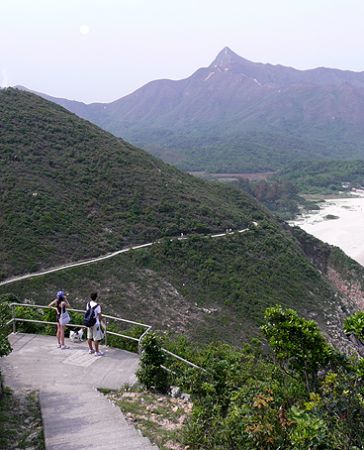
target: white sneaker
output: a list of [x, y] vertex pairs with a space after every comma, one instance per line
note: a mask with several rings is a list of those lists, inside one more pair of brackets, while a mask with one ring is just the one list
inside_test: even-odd
[[91, 349], [93, 350], [89, 349], [88, 352], [90, 354], [91, 354], [95, 353], [95, 350]]
[[104, 352], [102, 352], [98, 351], [100, 352], [95, 352], [95, 356], [97, 357], [98, 356], [104, 356]]
[[66, 345], [63, 345], [59, 348], [61, 348], [61, 350], [69, 349], [70, 347]]
[[61, 344], [57, 344], [57, 348], [61, 348]]

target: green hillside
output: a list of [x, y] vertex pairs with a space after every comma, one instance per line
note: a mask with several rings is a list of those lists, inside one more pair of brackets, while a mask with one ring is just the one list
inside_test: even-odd
[[204, 233], [245, 226], [250, 220], [266, 216], [251, 199], [217, 185], [211, 185], [184, 174], [125, 142], [107, 133], [56, 105], [30, 93], [13, 89], [0, 90], [0, 232], [1, 236], [0, 257], [0, 279], [14, 275], [110, 252], [131, 243], [145, 243], [161, 237], [190, 233]]
[[[162, 242], [147, 249], [137, 250], [99, 263], [58, 272], [49, 275], [1, 286], [0, 294], [10, 293], [38, 304], [48, 304], [57, 289], [67, 290], [72, 306], [82, 307], [91, 290], [98, 289], [105, 311], [140, 321], [149, 322], [159, 329], [183, 332], [198, 339], [208, 341], [222, 339], [236, 344], [258, 332], [258, 326], [266, 307], [278, 303], [294, 307], [307, 317], [314, 317], [337, 344], [342, 344], [341, 323], [347, 312], [357, 308], [357, 292], [363, 292], [363, 270], [344, 255], [334, 258], [330, 247], [287, 227], [246, 194], [184, 174], [59, 107], [32, 94], [10, 89], [0, 91], [1, 200], [0, 231], [2, 237], [0, 250], [2, 278], [92, 256], [106, 253], [132, 243], [149, 242], [161, 237]], [[215, 231], [248, 227], [249, 231], [214, 239], [200, 236]], [[179, 236], [181, 232], [189, 237], [185, 241], [169, 240], [170, 236]], [[347, 285], [346, 281], [355, 287], [355, 298]]]
[[[57, 289], [65, 289], [73, 306], [83, 308], [90, 291], [97, 290], [100, 294], [100, 301], [107, 313], [151, 324], [158, 329], [186, 334], [200, 341], [222, 340], [235, 344], [257, 334], [266, 307], [279, 303], [296, 309], [306, 317], [315, 319], [335, 344], [341, 347], [347, 345], [342, 334], [342, 321], [348, 313], [357, 309], [355, 298], [351, 297], [350, 286], [354, 286], [356, 294], [364, 291], [364, 270], [338, 250], [322, 243], [301, 230], [284, 229], [267, 221], [263, 221], [258, 228], [243, 233], [215, 239], [208, 239], [197, 236], [185, 241], [165, 241], [146, 249], [141, 249], [90, 265], [66, 270], [14, 283], [0, 287], [0, 294], [12, 293], [22, 301], [26, 299], [38, 304], [47, 304]], [[342, 289], [329, 278], [333, 274], [342, 281]]]
[[272, 178], [273, 181], [286, 182], [294, 183], [301, 193], [330, 193], [353, 188], [362, 188], [364, 185], [364, 160], [357, 160], [355, 161], [302, 161], [288, 165], [276, 173]]

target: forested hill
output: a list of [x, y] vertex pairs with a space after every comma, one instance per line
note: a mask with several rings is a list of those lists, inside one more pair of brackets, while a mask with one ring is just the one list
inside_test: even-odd
[[302, 70], [277, 65], [257, 63], [244, 59], [226, 47], [217, 56], [208, 67], [201, 67], [186, 79], [174, 80], [163, 79], [152, 81], [134, 92], [111, 103], [95, 103], [90, 105], [57, 98], [52, 99], [116, 135], [144, 148], [183, 169], [216, 172], [256, 171], [275, 170], [289, 163], [301, 160], [339, 160], [364, 159], [364, 73], [325, 68]]
[[251, 198], [218, 185], [209, 184], [183, 173], [69, 112], [57, 105], [30, 93], [10, 88], [0, 91], [0, 187], [1, 191], [0, 218], [0, 279], [14, 275], [110, 252], [131, 243], [143, 243], [152, 241], [160, 237], [192, 233], [205, 233], [246, 226], [249, 221], [263, 218], [267, 215]]

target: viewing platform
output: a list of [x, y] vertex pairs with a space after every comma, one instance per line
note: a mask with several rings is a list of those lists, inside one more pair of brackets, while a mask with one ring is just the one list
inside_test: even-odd
[[100, 358], [88, 353], [87, 342], [75, 343], [65, 340], [70, 349], [62, 350], [56, 347], [56, 336], [51, 336], [17, 333], [8, 336], [13, 350], [7, 357], [0, 358], [0, 369], [4, 377], [4, 383], [16, 392], [20, 390], [38, 390], [44, 429], [46, 450], [106, 449], [111, 450], [159, 450], [137, 430], [127, 422], [121, 411], [99, 392], [97, 388], [117, 389], [126, 384], [133, 384], [136, 380], [136, 373], [139, 362], [139, 355], [127, 351], [113, 348], [103, 348], [105, 355]]

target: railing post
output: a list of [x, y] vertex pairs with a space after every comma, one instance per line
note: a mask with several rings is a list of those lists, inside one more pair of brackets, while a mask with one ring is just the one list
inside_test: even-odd
[[15, 335], [16, 331], [16, 327], [15, 312], [15, 306], [14, 304], [10, 305], [12, 306], [12, 312], [13, 328], [13, 332]]
[[142, 349], [142, 341], [146, 334], [150, 331], [152, 327], [150, 327], [152, 326], [148, 327], [146, 331], [141, 335], [138, 341], [138, 354], [141, 355]]

